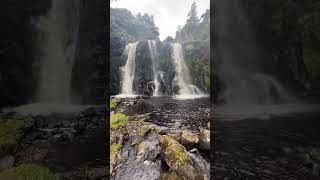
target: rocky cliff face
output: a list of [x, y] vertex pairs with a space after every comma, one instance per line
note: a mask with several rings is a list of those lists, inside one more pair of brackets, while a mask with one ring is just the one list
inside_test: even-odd
[[77, 56], [73, 70], [73, 91], [75, 94], [74, 101], [83, 104], [96, 104], [105, 103], [107, 92], [108, 87], [107, 82], [109, 80], [108, 76], [107, 45], [108, 41], [106, 32], [108, 32], [107, 21], [107, 8], [105, 0], [81, 0], [80, 17], [80, 24], [78, 44], [77, 52]]
[[50, 7], [50, 1], [33, 0], [31, 1], [5, 0], [0, 2], [0, 11], [1, 15], [0, 18], [2, 23], [0, 33], [1, 42], [0, 43], [0, 56], [1, 60], [0, 65], [0, 107], [20, 104], [28, 102], [30, 100], [35, 84], [34, 82], [35, 78], [33, 71], [32, 65], [35, 59], [34, 54], [34, 50], [35, 30], [33, 26], [31, 17], [45, 14]]

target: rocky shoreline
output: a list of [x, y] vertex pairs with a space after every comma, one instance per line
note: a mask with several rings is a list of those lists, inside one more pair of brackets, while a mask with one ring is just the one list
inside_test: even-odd
[[[117, 104], [111, 108], [111, 154], [110, 169], [111, 179], [183, 179], [210, 179], [210, 157], [206, 155], [210, 148], [210, 120], [209, 99], [195, 100], [187, 100], [181, 101], [166, 97], [151, 98], [147, 97], [138, 97], [134, 98], [113, 98], [110, 104]], [[127, 116], [126, 122], [120, 127], [112, 128], [113, 117], [119, 114], [123, 114]]]
[[[11, 168], [27, 164], [37, 164], [48, 168], [61, 179], [69, 180], [74, 179], [107, 179], [107, 143], [106, 139], [107, 115], [106, 106], [95, 106], [80, 112], [74, 113], [56, 113], [48, 115], [22, 116], [14, 112], [2, 114], [0, 124], [5, 123], [9, 125], [14, 122], [23, 122], [20, 127], [13, 130], [11, 129], [12, 132], [17, 131], [19, 136], [15, 135], [15, 143], [0, 143], [0, 177], [2, 172], [10, 171]], [[0, 138], [6, 138], [4, 134]]]

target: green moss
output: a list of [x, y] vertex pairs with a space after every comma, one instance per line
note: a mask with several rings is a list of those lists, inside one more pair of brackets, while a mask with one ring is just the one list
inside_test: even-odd
[[121, 148], [122, 146], [120, 144], [114, 143], [112, 145], [111, 143], [110, 152], [110, 159], [113, 159], [114, 157]]
[[150, 126], [144, 126], [140, 128], [139, 130], [139, 134], [142, 138], [143, 137], [148, 133], [151, 131], [151, 130]]
[[0, 173], [0, 179], [20, 180], [58, 180], [59, 178], [56, 174], [52, 173], [47, 167], [40, 166], [35, 164], [25, 164], [17, 167], [6, 170]]
[[11, 146], [16, 146], [21, 139], [23, 135], [23, 129], [22, 129], [27, 122], [31, 121], [31, 118], [21, 117], [14, 117], [16, 118], [7, 119], [0, 123], [0, 145], [1, 149]]
[[118, 101], [114, 99], [110, 99], [110, 110], [115, 110], [119, 103]]
[[184, 166], [185, 164], [190, 163], [190, 162], [187, 155], [185, 150], [183, 146], [177, 142], [172, 138], [168, 136], [166, 136], [161, 138], [165, 148], [168, 156], [171, 156], [174, 162], [179, 164], [180, 166]]
[[111, 115], [110, 120], [110, 125], [111, 129], [116, 129], [124, 127], [127, 124], [128, 120], [128, 116], [122, 113], [117, 113], [113, 115]]

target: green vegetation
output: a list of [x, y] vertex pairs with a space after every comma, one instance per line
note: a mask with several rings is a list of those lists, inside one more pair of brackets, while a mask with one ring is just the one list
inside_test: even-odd
[[118, 129], [123, 127], [127, 124], [128, 120], [128, 116], [122, 113], [117, 113], [113, 115], [111, 115], [110, 120], [110, 125], [111, 129]]
[[34, 164], [26, 164], [16, 167], [12, 168], [8, 170], [6, 170], [0, 173], [0, 179], [6, 180], [4, 179], [17, 180], [57, 180], [59, 179], [57, 175], [53, 173], [46, 167], [41, 166]]
[[111, 35], [110, 33], [111, 39], [112, 39], [116, 37], [121, 38], [125, 38], [126, 41], [134, 41], [150, 39], [159, 40], [159, 29], [155, 25], [153, 16], [146, 13], [142, 15], [143, 14], [139, 13], [136, 16], [126, 9], [115, 8], [111, 8]]
[[111, 143], [110, 152], [110, 159], [113, 159], [118, 152], [121, 148], [122, 146], [120, 144], [114, 143], [112, 145]]
[[195, 84], [200, 87], [204, 87], [206, 90], [210, 90], [210, 65], [208, 60], [192, 60], [194, 59], [186, 61], [189, 68], [191, 77], [192, 77], [193, 84]]
[[195, 1], [194, 1], [189, 12], [187, 16], [186, 24], [183, 27], [179, 26], [176, 35], [175, 41], [180, 42], [187, 42], [199, 40], [205, 40], [209, 41], [210, 37], [210, 10], [206, 10], [206, 12], [199, 18], [197, 14], [197, 6]]
[[23, 136], [23, 128], [26, 123], [32, 120], [30, 119], [32, 118], [20, 117], [14, 117], [16, 118], [7, 119], [0, 123], [0, 153], [5, 153], [8, 151], [14, 150], [17, 145]]
[[115, 110], [119, 102], [115, 99], [110, 99], [110, 110]]

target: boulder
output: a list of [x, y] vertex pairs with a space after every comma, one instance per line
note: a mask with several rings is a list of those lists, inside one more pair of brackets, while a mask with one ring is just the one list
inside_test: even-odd
[[175, 172], [170, 172], [168, 173], [162, 173], [159, 178], [159, 180], [184, 180], [184, 178]]
[[189, 157], [185, 148], [185, 147], [169, 136], [164, 135], [166, 136], [159, 136], [161, 151], [161, 153], [165, 161], [171, 169], [172, 170], [176, 172], [178, 174], [189, 180], [202, 180], [207, 179], [205, 175], [199, 170], [195, 167], [193, 166], [191, 158]]
[[199, 139], [197, 135], [189, 130], [183, 130], [181, 134], [181, 144], [188, 148], [188, 149], [192, 149], [192, 148], [197, 146], [199, 142]]
[[200, 132], [199, 139], [199, 144], [201, 149], [206, 150], [210, 150], [210, 131], [206, 129], [202, 129]]
[[13, 156], [9, 155], [7, 156], [3, 156], [5, 157], [0, 158], [0, 171], [1, 171], [11, 168], [14, 164], [15, 158]]

